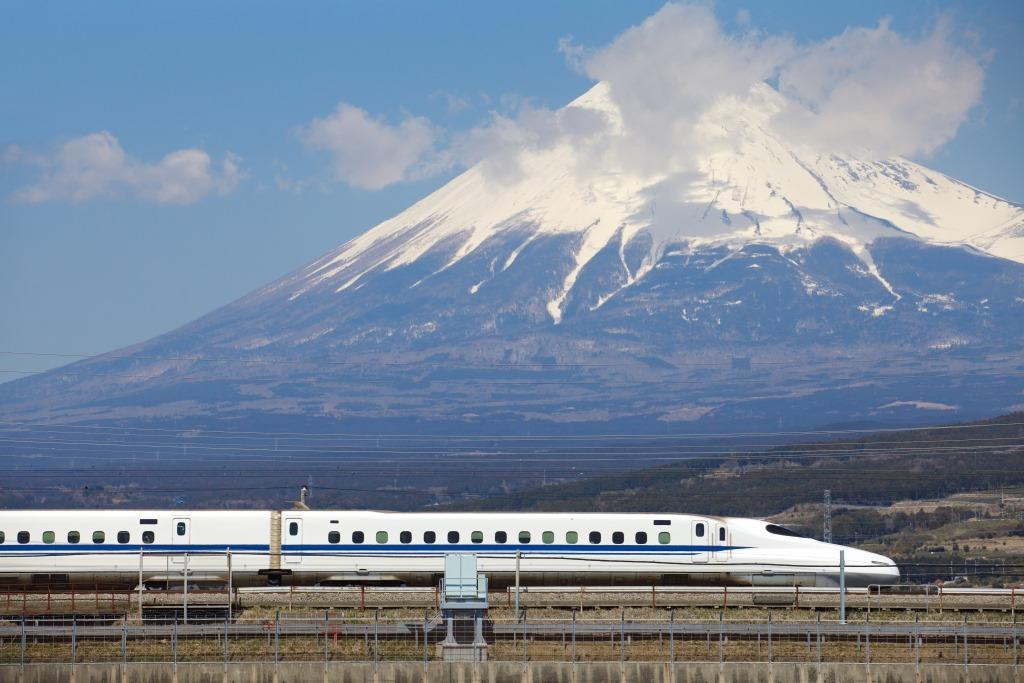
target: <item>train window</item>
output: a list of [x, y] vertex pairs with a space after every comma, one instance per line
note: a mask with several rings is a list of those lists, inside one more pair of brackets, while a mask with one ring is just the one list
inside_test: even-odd
[[519, 543], [531, 543], [531, 535], [529, 531], [520, 531], [518, 535], [518, 539]]
[[142, 537], [142, 542], [145, 544], [152, 544], [155, 540], [155, 535], [153, 531], [148, 530], [143, 532]]
[[578, 533], [575, 531], [567, 531], [565, 537], [566, 543], [571, 544], [576, 544], [578, 541]]
[[612, 533], [612, 540], [614, 544], [620, 544], [624, 543], [624, 533], [620, 531], [617, 531]]
[[635, 540], [636, 544], [646, 544], [648, 539], [647, 532], [640, 531], [635, 533]]
[[460, 536], [459, 532], [455, 531], [449, 531], [447, 534], [447, 539], [448, 543], [454, 544], [459, 542]]
[[507, 532], [503, 531], [496, 531], [494, 537], [495, 543], [502, 544], [507, 543]]
[[772, 534], [798, 538], [805, 538], [805, 536], [785, 527], [773, 524], [768, 524], [765, 530]]
[[671, 536], [669, 532], [659, 532], [658, 536], [658, 540], [659, 544], [669, 544], [671, 540]]
[[94, 531], [92, 535], [92, 542], [95, 544], [100, 544], [104, 543], [105, 539], [105, 532], [101, 531]]
[[176, 525], [176, 536], [185, 536], [187, 531], [187, 527], [185, 521], [179, 521]]
[[341, 535], [339, 531], [330, 531], [328, 534], [328, 542], [332, 544], [336, 544], [340, 543]]
[[289, 536], [298, 536], [299, 530], [299, 525], [297, 521], [293, 521], [289, 523], [288, 530]]
[[69, 531], [67, 535], [67, 542], [71, 544], [76, 544], [80, 542], [80, 532], [76, 531]]
[[376, 543], [380, 544], [384, 544], [388, 542], [388, 531], [377, 531], [375, 537]]
[[542, 534], [542, 541], [546, 544], [550, 544], [554, 542], [554, 532], [550, 531], [544, 531]]
[[664, 526], [671, 525], [671, 520], [665, 519], [658, 519], [654, 520], [654, 525], [657, 526]]
[[601, 533], [596, 531], [591, 531], [588, 536], [590, 544], [601, 544]]
[[158, 524], [158, 520], [154, 518], [144, 518], [139, 520], [140, 525], [154, 525]]
[[423, 539], [424, 543], [429, 544], [434, 544], [436, 541], [436, 533], [433, 531], [426, 531], [423, 535]]
[[4, 543], [5, 541], [5, 533], [2, 531], [0, 531], [0, 544]]
[[472, 531], [471, 534], [471, 539], [472, 543], [482, 543], [484, 539], [483, 531]]
[[55, 541], [55, 533], [52, 531], [44, 531], [42, 535], [42, 539], [44, 544], [53, 544]]
[[401, 531], [400, 534], [400, 542], [404, 544], [408, 544], [412, 542], [412, 533], [409, 531]]
[[130, 539], [130, 533], [127, 531], [119, 531], [117, 534], [117, 542], [121, 544], [125, 544], [129, 543]]
[[725, 527], [719, 527], [719, 541], [724, 542], [726, 541], [726, 531]]
[[19, 531], [17, 535], [17, 540], [19, 544], [25, 544], [29, 543], [30, 539], [30, 532], [26, 531]]
[[705, 525], [702, 523], [697, 523], [694, 528], [695, 529], [694, 533], [697, 538], [703, 538], [705, 534]]
[[352, 534], [352, 542], [355, 544], [362, 544], [365, 539], [363, 531], [354, 531]]

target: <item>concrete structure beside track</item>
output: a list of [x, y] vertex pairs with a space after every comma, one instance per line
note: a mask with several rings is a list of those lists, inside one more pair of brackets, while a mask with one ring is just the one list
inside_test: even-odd
[[243, 681], [251, 683], [429, 683], [750, 683], [755, 681], [769, 683], [977, 683], [1022, 683], [1020, 667], [1007, 665], [855, 664], [752, 663], [744, 662], [714, 663], [598, 662], [580, 663], [550, 662], [488, 662], [479, 663], [408, 662], [319, 664], [315, 663], [290, 663], [170, 664], [47, 664], [20, 666], [0, 666], [0, 683], [209, 683], [213, 681]]

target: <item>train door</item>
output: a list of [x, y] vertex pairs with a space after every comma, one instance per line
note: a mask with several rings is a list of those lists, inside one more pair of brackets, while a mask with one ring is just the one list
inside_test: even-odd
[[172, 521], [171, 538], [171, 544], [174, 548], [174, 552], [171, 556], [171, 563], [175, 565], [184, 565], [184, 555], [190, 545], [191, 521], [189, 517], [174, 517]]
[[691, 545], [695, 547], [695, 551], [691, 558], [692, 562], [697, 563], [707, 563], [709, 554], [707, 547], [709, 545], [709, 523], [703, 520], [696, 520], [691, 522]]
[[298, 546], [302, 546], [302, 517], [286, 517], [284, 521], [284, 531], [285, 537], [282, 543], [282, 548], [286, 564], [296, 564], [301, 562], [301, 556]]
[[716, 562], [727, 562], [731, 556], [729, 536], [729, 530], [725, 524], [718, 522], [713, 522], [711, 525], [712, 541], [711, 545], [713, 545], [712, 560]]

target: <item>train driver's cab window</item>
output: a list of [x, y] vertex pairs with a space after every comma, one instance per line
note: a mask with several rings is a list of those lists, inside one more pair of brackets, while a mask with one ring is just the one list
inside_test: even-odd
[[601, 544], [601, 533], [596, 531], [591, 531], [588, 537], [590, 544]]
[[377, 531], [375, 537], [376, 543], [380, 544], [384, 544], [388, 543], [389, 536], [387, 531]]
[[671, 536], [669, 532], [659, 532], [658, 537], [658, 543], [664, 545], [669, 544], [671, 540]]
[[565, 536], [566, 544], [574, 544], [578, 543], [578, 533], [575, 531], [568, 531]]
[[340, 543], [341, 535], [339, 531], [330, 531], [328, 534], [328, 542], [331, 544], [336, 544]]
[[400, 542], [403, 544], [410, 544], [412, 541], [412, 533], [409, 531], [400, 531]]
[[519, 543], [527, 544], [531, 542], [531, 533], [528, 531], [520, 531], [518, 535], [518, 539]]
[[30, 532], [26, 531], [19, 531], [17, 535], [17, 540], [19, 544], [26, 544], [30, 542]]
[[472, 531], [471, 534], [471, 543], [482, 543], [484, 539], [483, 531]]
[[425, 544], [432, 544], [436, 543], [436, 532], [432, 531], [425, 531], [423, 535], [423, 540]]
[[726, 531], [725, 527], [719, 527], [719, 541], [724, 543], [726, 540]]
[[365, 538], [364, 532], [360, 531], [352, 531], [352, 542], [355, 544], [361, 544], [364, 542]]
[[647, 532], [640, 531], [635, 533], [635, 540], [636, 544], [646, 544], [648, 540]]
[[458, 531], [449, 531], [447, 534], [447, 539], [448, 543], [453, 544], [459, 543], [460, 535]]
[[503, 531], [496, 531], [494, 537], [495, 543], [499, 544], [503, 544], [507, 543], [507, 532]]
[[299, 530], [299, 524], [295, 521], [289, 522], [288, 531], [289, 536], [298, 536]]
[[694, 528], [695, 529], [694, 533], [697, 538], [703, 538], [705, 535], [705, 527], [704, 523], [697, 523]]
[[101, 531], [94, 531], [92, 535], [92, 542], [95, 544], [101, 544], [105, 542], [105, 532]]
[[148, 530], [142, 533], [142, 540], [143, 544], [152, 544], [155, 540], [155, 532]]
[[42, 539], [44, 544], [53, 544], [55, 541], [55, 532], [51, 531], [44, 531], [42, 535]]
[[543, 543], [548, 544], [552, 544], [554, 541], [554, 531], [544, 531], [542, 534], [542, 539]]
[[130, 542], [130, 533], [127, 531], [119, 531], [117, 534], [117, 542], [120, 544], [126, 544]]
[[67, 535], [67, 542], [70, 544], [76, 544], [80, 542], [81, 538], [80, 532], [76, 531], [69, 531]]
[[772, 534], [798, 538], [805, 538], [804, 536], [792, 530], [782, 526], [773, 524], [768, 524], [765, 530]]
[[612, 533], [612, 540], [614, 544], [624, 544], [624, 533], [620, 531], [617, 531]]
[[187, 531], [187, 527], [185, 522], [180, 521], [176, 524], [176, 528], [175, 532], [177, 536], [185, 536]]

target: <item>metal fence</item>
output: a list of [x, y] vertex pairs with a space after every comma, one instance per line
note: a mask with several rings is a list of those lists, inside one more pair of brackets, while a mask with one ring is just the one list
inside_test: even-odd
[[[7, 615], [61, 614], [96, 615], [126, 614], [159, 607], [241, 609], [256, 607], [288, 609], [357, 607], [364, 610], [379, 607], [439, 608], [441, 595], [436, 587], [347, 586], [343, 587], [299, 586], [244, 588], [181, 586], [164, 590], [128, 588], [122, 585], [42, 585], [0, 585], [0, 619]], [[625, 586], [585, 587], [526, 587], [492, 591], [489, 597], [491, 606], [556, 607], [583, 609], [593, 608], [646, 607], [652, 608], [699, 607], [722, 609], [752, 606], [778, 606], [818, 610], [839, 608], [839, 590], [835, 588], [767, 587]], [[962, 588], [910, 585], [846, 589], [845, 603], [850, 610], [878, 611], [910, 609], [928, 614], [949, 611], [1008, 611], [1016, 615], [1022, 596], [1022, 589]]]
[[[1022, 627], [1014, 622], [891, 621], [847, 623], [825, 620], [722, 619], [677, 621], [627, 619], [624, 615], [617, 619], [561, 618], [487, 619], [483, 630], [487, 659], [495, 661], [768, 662], [810, 662], [992, 664], [1017, 664]], [[105, 618], [9, 618], [0, 622], [0, 664], [139, 662], [347, 662], [432, 661], [443, 659], [444, 643], [470, 644], [473, 640], [473, 621], [455, 621], [452, 634], [438, 615], [426, 614], [420, 619], [338, 617], [329, 611], [317, 616], [273, 615], [264, 619], [233, 622], [210, 619], [141, 623]]]

